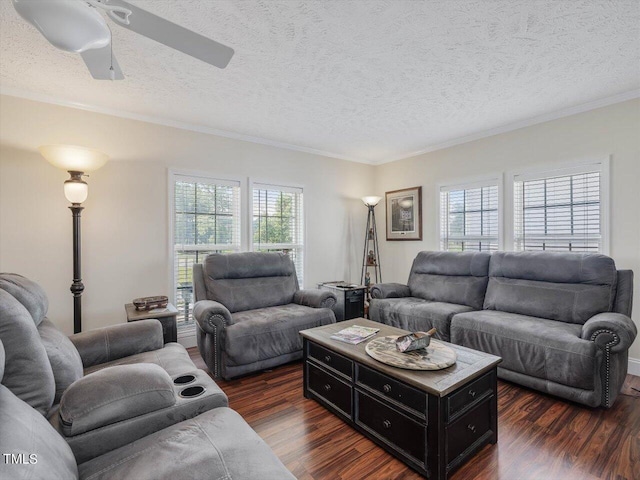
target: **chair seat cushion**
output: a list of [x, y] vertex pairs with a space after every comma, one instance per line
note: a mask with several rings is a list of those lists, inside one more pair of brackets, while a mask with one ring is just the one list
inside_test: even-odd
[[194, 371], [196, 368], [187, 351], [181, 344], [175, 343], [170, 343], [165, 345], [162, 349], [144, 352], [86, 368], [84, 372], [85, 375], [109, 366], [134, 364], [143, 363], [151, 363], [161, 366], [171, 376], [173, 376]]
[[370, 313], [371, 319], [388, 325], [411, 331], [426, 331], [435, 327], [437, 331], [435, 338], [446, 341], [450, 341], [450, 325], [453, 315], [463, 312], [469, 312], [473, 310], [471, 307], [450, 303], [430, 301], [415, 297], [376, 299], [371, 300]]
[[573, 324], [534, 317], [497, 311], [486, 310], [458, 314], [453, 317], [451, 328], [451, 339], [454, 343], [503, 357], [501, 368], [565, 385], [588, 390], [595, 389], [595, 376], [601, 361], [601, 352], [593, 342], [581, 339], [582, 325]]
[[302, 349], [302, 341], [299, 331], [306, 329], [334, 323], [334, 316], [332, 310], [315, 308], [294, 304], [276, 306], [233, 313], [232, 317], [234, 324], [227, 327], [224, 332], [224, 347], [227, 365], [243, 365], [292, 353]]
[[197, 417], [180, 423], [84, 463], [79, 466], [80, 478], [87, 480], [127, 479], [146, 480], [212, 479], [275, 480], [295, 479], [262, 440], [237, 413], [225, 407], [205, 412]]

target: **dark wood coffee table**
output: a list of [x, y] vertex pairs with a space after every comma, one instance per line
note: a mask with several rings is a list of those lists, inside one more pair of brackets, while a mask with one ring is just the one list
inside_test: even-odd
[[330, 339], [331, 335], [351, 325], [369, 326], [381, 329], [374, 338], [392, 335], [404, 335], [406, 331], [364, 319], [354, 319], [348, 321], [302, 331], [304, 343], [304, 396], [318, 402], [356, 429], [411, 467], [429, 478], [444, 479], [485, 445], [497, 442], [497, 364], [501, 361], [499, 357], [444, 342], [457, 352], [457, 364], [437, 371], [417, 371], [400, 369], [380, 363], [366, 354], [365, 347], [367, 341], [354, 345]]

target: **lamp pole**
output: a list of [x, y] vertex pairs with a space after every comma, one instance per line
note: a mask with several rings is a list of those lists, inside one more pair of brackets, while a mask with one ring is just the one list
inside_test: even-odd
[[82, 310], [81, 297], [84, 290], [84, 285], [81, 276], [81, 213], [84, 208], [78, 203], [74, 203], [68, 208], [72, 211], [73, 231], [73, 281], [70, 290], [74, 298], [74, 333], [79, 333], [82, 329]]

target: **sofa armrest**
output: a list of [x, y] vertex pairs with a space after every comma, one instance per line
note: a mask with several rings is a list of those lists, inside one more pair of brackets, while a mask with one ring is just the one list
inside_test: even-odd
[[293, 303], [314, 308], [331, 308], [337, 303], [337, 298], [334, 293], [324, 290], [317, 290], [308, 289], [304, 290], [299, 290], [294, 293]]
[[210, 300], [201, 300], [194, 303], [193, 315], [196, 321], [202, 330], [207, 333], [213, 335], [216, 328], [222, 329], [234, 323], [230, 312], [225, 306], [218, 302]]
[[154, 364], [142, 363], [138, 364], [108, 367], [88, 375], [74, 382], [65, 392], [60, 400], [59, 416], [63, 433], [67, 436], [73, 436], [136, 417], [154, 411], [172, 406], [177, 402], [171, 378], [163, 368]]
[[380, 284], [376, 284], [371, 287], [371, 297], [376, 299], [409, 297], [411, 294], [409, 287], [405, 285], [397, 283], [384, 283]]
[[76, 334], [69, 337], [79, 353], [85, 368], [140, 353], [163, 348], [164, 342], [162, 324], [157, 319], [148, 319], [105, 327]]
[[637, 333], [637, 329], [632, 319], [625, 315], [611, 312], [597, 314], [590, 319], [583, 325], [581, 338], [588, 340], [594, 341], [599, 348], [604, 349], [609, 348], [612, 353], [622, 352], [627, 350], [636, 338]]

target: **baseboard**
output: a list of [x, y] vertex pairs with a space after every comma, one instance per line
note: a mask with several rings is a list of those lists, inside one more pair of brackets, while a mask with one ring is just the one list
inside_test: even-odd
[[194, 347], [197, 346], [197, 342], [195, 334], [195, 331], [189, 332], [188, 331], [183, 333], [178, 331], [178, 339], [177, 337], [178, 342], [186, 348]]
[[629, 357], [628, 362], [628, 374], [634, 375], [636, 376], [640, 376], [640, 359]]

